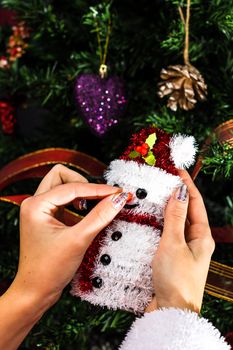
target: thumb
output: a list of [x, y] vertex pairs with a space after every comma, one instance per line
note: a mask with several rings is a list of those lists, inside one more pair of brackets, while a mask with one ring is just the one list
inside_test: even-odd
[[[96, 235], [108, 225], [109, 225], [114, 218], [120, 211], [124, 206], [127, 201], [128, 197], [128, 193], [122, 191], [121, 193], [109, 196], [105, 198], [100, 202], [83, 218], [81, 222], [69, 228], [77, 236], [78, 240], [82, 240], [87, 249], [91, 243]], [[77, 235], [78, 231], [80, 233]]]
[[171, 197], [168, 202], [165, 212], [164, 219], [164, 226], [162, 238], [164, 242], [164, 240], [175, 242], [173, 241], [185, 241], [185, 233], [184, 235], [185, 227], [185, 223], [187, 215], [188, 203], [188, 191], [187, 187], [184, 183]]

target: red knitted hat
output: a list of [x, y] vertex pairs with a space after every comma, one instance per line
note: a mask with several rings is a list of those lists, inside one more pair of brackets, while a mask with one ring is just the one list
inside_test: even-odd
[[177, 169], [190, 166], [193, 162], [196, 151], [195, 140], [193, 136], [175, 135], [169, 134], [153, 126], [141, 129], [139, 132], [132, 135], [129, 146], [127, 148], [120, 158], [120, 159], [128, 161], [134, 161], [140, 164], [145, 164], [162, 169], [171, 174], [176, 175], [178, 174]]

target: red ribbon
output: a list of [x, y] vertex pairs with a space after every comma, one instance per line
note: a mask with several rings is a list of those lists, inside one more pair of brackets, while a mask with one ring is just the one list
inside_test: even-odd
[[[74, 168], [88, 176], [97, 177], [102, 177], [104, 171], [107, 166], [95, 158], [81, 152], [62, 148], [50, 148], [48, 149], [43, 149], [18, 158], [9, 163], [0, 170], [0, 190], [4, 189], [11, 184], [23, 180], [31, 178], [43, 178], [55, 164], [63, 164]], [[64, 215], [64, 222], [66, 225], [71, 226], [80, 221], [83, 217], [65, 208]], [[20, 206], [23, 200], [31, 196], [28, 194], [21, 194], [23, 195], [4, 196], [0, 196], [0, 201], [7, 202]]]
[[7, 186], [20, 180], [31, 178], [40, 178], [44, 177], [49, 170], [56, 164], [58, 163], [73, 167], [79, 171], [87, 175], [96, 176], [102, 176], [106, 166], [101, 162], [95, 158], [81, 152], [62, 148], [47, 148], [49, 149], [44, 149], [31, 153], [25, 155], [16, 159], [9, 163], [0, 170], [0, 190], [6, 188]]
[[[233, 148], [233, 119], [231, 119], [221, 124], [214, 129], [213, 134], [216, 134], [215, 135], [217, 139], [220, 144], [228, 144], [231, 149]], [[227, 225], [226, 226], [220, 227], [212, 227], [211, 230], [213, 236], [216, 242], [227, 243], [233, 243], [233, 226]], [[202, 148], [202, 153], [198, 158], [192, 173], [192, 177], [195, 181], [195, 179], [199, 173], [202, 168], [202, 161], [205, 153], [208, 149], [211, 143], [211, 137], [208, 137], [205, 142]]]
[[[20, 180], [32, 178], [41, 178], [49, 171], [54, 164], [59, 163], [70, 166], [87, 175], [91, 176], [102, 177], [104, 171], [107, 166], [96, 159], [81, 152], [60, 148], [51, 148], [37, 151], [18, 158], [9, 163], [0, 170], [0, 190], [4, 190], [7, 186]], [[233, 268], [214, 261], [211, 261], [206, 287], [206, 292], [217, 297], [233, 302]], [[212, 233], [217, 243], [218, 242], [233, 242], [233, 232], [231, 226], [226, 226], [222, 228], [212, 228]], [[64, 218], [65, 225], [73, 225], [81, 220], [83, 218], [75, 213], [65, 209]], [[23, 195], [5, 196], [0, 196], [0, 201], [9, 202], [18, 205], [20, 205], [24, 199], [31, 195], [21, 194]], [[197, 162], [197, 165], [202, 164]]]
[[[0, 170], [0, 190], [2, 190], [9, 185], [24, 179], [35, 178], [43, 178], [53, 166], [58, 163], [73, 167], [87, 175], [96, 176], [102, 176], [103, 172], [106, 168], [106, 165], [94, 158], [84, 153], [72, 150], [60, 148], [52, 148], [48, 149], [43, 149], [18, 158], [9, 163]], [[233, 243], [233, 233], [231, 225], [225, 227], [212, 227], [212, 233], [216, 242], [227, 243]], [[12, 201], [12, 203], [20, 205], [25, 195], [22, 195], [22, 200], [20, 196], [0, 196], [0, 200], [6, 201]], [[71, 214], [67, 218], [72, 221], [73, 221]], [[70, 225], [69, 221], [65, 224]]]

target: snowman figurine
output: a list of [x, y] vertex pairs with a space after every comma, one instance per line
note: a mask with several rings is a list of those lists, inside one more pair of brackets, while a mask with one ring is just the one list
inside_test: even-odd
[[104, 176], [109, 185], [118, 186], [131, 193], [132, 197], [113, 221], [105, 230], [99, 233], [87, 251], [81, 264], [73, 280], [71, 293], [93, 304], [104, 306], [113, 309], [121, 309], [131, 311], [138, 314], [143, 312], [153, 296], [152, 270], [151, 266], [153, 258], [159, 243], [163, 226], [163, 213], [167, 202], [174, 190], [182, 185], [182, 181], [178, 174], [177, 169], [187, 168], [194, 162], [196, 150], [194, 136], [172, 135], [155, 127], [151, 126], [133, 135], [129, 146], [120, 158], [112, 161]]

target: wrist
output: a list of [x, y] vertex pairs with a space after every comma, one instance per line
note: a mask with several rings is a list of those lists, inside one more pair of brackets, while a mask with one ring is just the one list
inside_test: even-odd
[[160, 297], [157, 301], [157, 307], [158, 309], [165, 308], [173, 308], [184, 309], [189, 310], [195, 312], [199, 314], [200, 312], [201, 307], [199, 307], [193, 303], [191, 302], [189, 302], [181, 298], [175, 298], [167, 300], [165, 299], [160, 299]]
[[54, 305], [58, 298], [54, 296], [45, 296], [41, 294], [32, 288], [27, 288], [20, 281], [17, 277], [15, 279], [9, 288], [3, 296], [8, 299], [9, 303], [12, 302], [15, 304], [19, 311], [23, 311], [25, 315], [25, 319], [27, 319], [29, 323], [36, 323], [51, 306]]
[[43, 316], [44, 312], [48, 309], [49, 305], [48, 300], [46, 302], [39, 297], [37, 293], [33, 293], [26, 288], [22, 288], [22, 286], [16, 278], [8, 289], [0, 298], [0, 349], [6, 349], [13, 350], [18, 349], [18, 347], [28, 333], [37, 322]]

